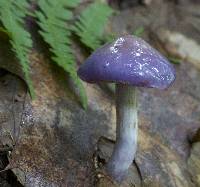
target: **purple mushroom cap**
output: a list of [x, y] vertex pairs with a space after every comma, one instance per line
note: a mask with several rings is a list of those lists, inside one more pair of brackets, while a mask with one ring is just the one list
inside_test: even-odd
[[78, 70], [78, 74], [81, 79], [87, 82], [91, 83], [95, 83], [103, 81], [109, 82], [113, 82], [132, 85], [142, 87], [150, 87], [155, 88], [164, 89], [170, 86], [175, 79], [175, 71], [173, 67], [166, 58], [162, 56], [159, 52], [150, 46], [150, 45], [140, 38], [129, 35], [120, 37], [113, 42], [105, 45], [95, 51]]

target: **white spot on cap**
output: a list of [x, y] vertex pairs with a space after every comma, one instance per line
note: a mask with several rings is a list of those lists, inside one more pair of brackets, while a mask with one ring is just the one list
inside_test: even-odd
[[136, 56], [140, 56], [141, 54], [140, 53], [136, 53]]
[[108, 62], [107, 61], [106, 66], [109, 66], [111, 64]]
[[117, 53], [118, 51], [118, 47], [122, 45], [125, 40], [123, 37], [119, 37], [121, 38], [117, 39], [113, 45], [113, 46], [110, 47], [111, 54], [112, 53]]
[[157, 72], [159, 72], [157, 68], [153, 67], [152, 69], [153, 69]]

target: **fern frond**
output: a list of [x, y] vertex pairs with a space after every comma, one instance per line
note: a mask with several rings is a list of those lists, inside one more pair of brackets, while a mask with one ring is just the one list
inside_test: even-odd
[[103, 3], [96, 1], [86, 8], [81, 14], [78, 21], [75, 24], [74, 30], [76, 34], [80, 37], [80, 39], [84, 45], [85, 44], [88, 47], [94, 50], [95, 49], [101, 45], [101, 40], [104, 29], [109, 17], [113, 12], [113, 10], [107, 5]]
[[33, 98], [34, 96], [34, 91], [31, 79], [30, 80], [29, 69], [29, 54], [31, 47], [32, 49], [32, 44], [31, 35], [25, 30], [24, 26], [25, 22], [24, 19], [27, 14], [28, 16], [28, 11], [27, 9], [28, 5], [28, 1], [26, 0], [0, 0], [0, 18], [3, 25], [8, 32], [9, 33], [10, 41], [11, 44], [14, 52], [15, 52], [24, 73], [24, 76], [29, 88], [30, 93]]
[[71, 35], [71, 30], [69, 25], [67, 21], [72, 20], [73, 16], [71, 9], [75, 7], [79, 4], [80, 0], [39, 0], [38, 3], [40, 10], [36, 12], [36, 16], [38, 20], [37, 22], [41, 29], [39, 32], [47, 43], [50, 45], [50, 50], [54, 55], [52, 58], [54, 62], [55, 62], [67, 72], [68, 72], [70, 76], [78, 88], [79, 90], [82, 104], [85, 109], [87, 103], [87, 99], [86, 94], [81, 81], [78, 77], [76, 71], [76, 65], [72, 49], [71, 48], [71, 43], [70, 39]]

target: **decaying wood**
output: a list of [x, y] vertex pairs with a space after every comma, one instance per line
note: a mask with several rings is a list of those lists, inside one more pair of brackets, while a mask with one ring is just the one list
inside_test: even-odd
[[[14, 106], [15, 126], [17, 133], [17, 137], [15, 146], [10, 139], [0, 135], [0, 142], [2, 145], [9, 144], [14, 146], [9, 162], [9, 167], [16, 168], [12, 170], [19, 179], [23, 185], [28, 186], [93, 186], [119, 186], [111, 181], [105, 174], [99, 176], [99, 171], [103, 171], [104, 165], [107, 161], [113, 148], [115, 137], [115, 106], [113, 96], [106, 93], [96, 85], [85, 84], [86, 89], [89, 100], [89, 105], [86, 111], [81, 108], [74, 93], [67, 88], [67, 74], [61, 69], [57, 67], [51, 61], [43, 48], [38, 42], [35, 48], [31, 52], [30, 56], [31, 62], [31, 74], [36, 94], [36, 99], [32, 101], [28, 95], [26, 97], [27, 90], [23, 78], [23, 74], [14, 57], [5, 41], [0, 41], [0, 66], [15, 74], [5, 79], [8, 80], [5, 87], [5, 82], [0, 80], [1, 112], [5, 112], [9, 108], [7, 117], [2, 117], [1, 127], [14, 137], [13, 131], [14, 127], [13, 116], [12, 109]], [[169, 89], [165, 91], [161, 91], [150, 89], [140, 89], [139, 106], [139, 147], [135, 161], [130, 169], [129, 175], [127, 179], [121, 186], [174, 187], [192, 187], [199, 184], [199, 167], [195, 167], [199, 162], [199, 143], [194, 143], [191, 147], [190, 134], [194, 135], [200, 127], [199, 121], [200, 107], [199, 109], [200, 94], [200, 73], [193, 64], [183, 62], [176, 66], [177, 74], [177, 78], [175, 84]], [[156, 15], [152, 13], [149, 17], [147, 15], [152, 12], [152, 5], [148, 9], [141, 7], [136, 12], [134, 7], [131, 12], [125, 11], [118, 15], [118, 22], [115, 17], [111, 29], [119, 33], [127, 32], [126, 28], [129, 26], [129, 32], [140, 23], [149, 28], [151, 22], [144, 17], [155, 21]], [[141, 15], [140, 20], [132, 22], [134, 14]], [[160, 14], [166, 14], [166, 6], [171, 4], [164, 4]], [[151, 30], [160, 26], [160, 24], [151, 24]], [[13, 85], [19, 85], [14, 93], [13, 91]], [[17, 101], [13, 103], [13, 92]], [[143, 36], [148, 37], [148, 30]], [[162, 21], [167, 21], [165, 16]], [[13, 84], [13, 79], [18, 81]], [[129, 23], [137, 23], [133, 26]], [[107, 137], [102, 140], [102, 136]], [[37, 35], [34, 41], [37, 41]], [[22, 79], [16, 78], [16, 75]]]

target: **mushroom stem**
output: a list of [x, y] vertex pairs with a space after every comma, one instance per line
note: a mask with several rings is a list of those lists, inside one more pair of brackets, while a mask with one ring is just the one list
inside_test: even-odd
[[138, 122], [137, 111], [137, 106], [136, 89], [135, 87], [123, 84], [117, 84], [116, 87], [116, 112], [117, 116], [116, 139], [116, 143], [111, 157], [108, 163], [106, 168], [108, 173], [112, 178], [118, 182], [122, 181], [126, 175], [129, 167], [132, 163], [133, 162], [137, 147]]

